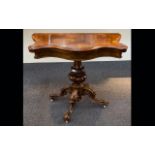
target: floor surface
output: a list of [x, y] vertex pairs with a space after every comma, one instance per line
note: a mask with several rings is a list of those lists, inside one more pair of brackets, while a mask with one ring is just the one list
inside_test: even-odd
[[[96, 104], [95, 106], [87, 96], [82, 99], [76, 106], [75, 110], [72, 115], [72, 121], [67, 125], [78, 126], [127, 126], [131, 125], [131, 70], [130, 61], [118, 61], [113, 62], [85, 62], [84, 64], [87, 75], [87, 82], [89, 82], [93, 89], [96, 90], [97, 96], [99, 98], [104, 98], [110, 102], [109, 106], [105, 110]], [[36, 63], [32, 64], [24, 64], [24, 126], [61, 126], [65, 125], [63, 121], [63, 113], [66, 112], [68, 103], [67, 96], [58, 100], [54, 102], [50, 102], [49, 98], [49, 94], [58, 92], [64, 86], [66, 86], [71, 83], [68, 79], [68, 74], [70, 71], [70, 67], [73, 63]]]

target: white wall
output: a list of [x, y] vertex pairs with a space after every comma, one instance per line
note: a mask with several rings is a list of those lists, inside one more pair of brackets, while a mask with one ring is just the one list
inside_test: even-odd
[[118, 61], [131, 60], [131, 30], [127, 29], [63, 29], [65, 30], [61, 29], [25, 29], [24, 32], [24, 55], [23, 53], [24, 58], [23, 59], [24, 63], [31, 63], [48, 62], [69, 62], [69, 60], [62, 59], [60, 58], [56, 58], [52, 57], [48, 58], [34, 59], [34, 54], [29, 52], [28, 50], [28, 46], [32, 44], [33, 44], [32, 35], [33, 33], [37, 33], [42, 32], [40, 33], [55, 32], [81, 32], [86, 33], [91, 32], [91, 33], [95, 32], [100, 33], [120, 33], [122, 36], [120, 43], [121, 42], [127, 45], [128, 47], [128, 48], [127, 52], [123, 53], [123, 57], [121, 59], [117, 58], [107, 57], [102, 57], [90, 60], [88, 61]]

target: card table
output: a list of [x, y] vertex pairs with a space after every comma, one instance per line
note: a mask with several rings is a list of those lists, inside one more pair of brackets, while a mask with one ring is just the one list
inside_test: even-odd
[[90, 87], [88, 83], [85, 82], [86, 78], [86, 74], [84, 70], [84, 66], [82, 65], [82, 61], [90, 60], [95, 58], [102, 57], [110, 57], [121, 58], [123, 52], [126, 52], [128, 47], [120, 42], [121, 36], [119, 33], [35, 33], [31, 36], [35, 44], [30, 45], [28, 48], [30, 52], [34, 53], [34, 59], [38, 59], [46, 57], [56, 57], [73, 61], [73, 65], [71, 66], [71, 70], [68, 76], [72, 83], [70, 86], [61, 89], [58, 94], [51, 94], [50, 97], [51, 101], [55, 100], [59, 97], [69, 94], [69, 106], [68, 111], [64, 113], [64, 118], [65, 123], [69, 123], [71, 120], [71, 115], [75, 106], [81, 99], [84, 95], [88, 95], [94, 103], [101, 105], [104, 109], [109, 103], [105, 100], [96, 98], [96, 94], [94, 90]]

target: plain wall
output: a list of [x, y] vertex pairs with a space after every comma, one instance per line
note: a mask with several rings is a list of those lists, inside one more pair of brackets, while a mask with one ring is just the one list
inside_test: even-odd
[[68, 32], [87, 33], [120, 33], [122, 36], [120, 42], [127, 45], [128, 47], [128, 48], [127, 52], [123, 53], [121, 60], [120, 58], [106, 57], [102, 57], [90, 60], [88, 61], [118, 61], [131, 60], [131, 30], [129, 29], [25, 29], [24, 32], [24, 48], [23, 53], [24, 51], [23, 57], [24, 55], [23, 62], [26, 63], [32, 63], [49, 62], [69, 62], [71, 61], [59, 58], [51, 57], [38, 59], [34, 59], [34, 54], [29, 52], [28, 50], [28, 46], [34, 43], [32, 39], [32, 34], [35, 33], [46, 33], [51, 32], [51, 33], [55, 32], [59, 33], [63, 32], [70, 33]]

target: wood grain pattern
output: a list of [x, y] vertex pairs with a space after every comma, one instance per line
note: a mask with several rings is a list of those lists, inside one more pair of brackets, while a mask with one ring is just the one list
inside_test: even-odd
[[110, 56], [114, 57], [121, 58], [122, 54], [123, 51], [124, 53], [127, 49], [127, 46], [123, 44], [119, 43], [121, 36], [120, 34], [116, 33], [36, 33], [32, 35], [32, 37], [35, 43], [31, 45], [28, 47], [30, 52], [34, 52], [35, 54], [35, 58], [52, 57], [56, 57], [77, 61], [87, 60], [99, 57], [106, 56]]

